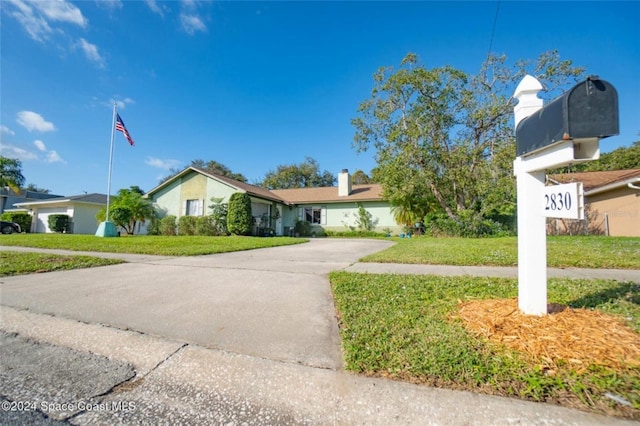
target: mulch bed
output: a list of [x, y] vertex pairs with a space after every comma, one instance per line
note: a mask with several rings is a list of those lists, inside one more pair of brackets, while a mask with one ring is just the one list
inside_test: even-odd
[[599, 365], [616, 369], [640, 366], [640, 336], [619, 318], [594, 310], [569, 308], [563, 305], [550, 304], [548, 308], [549, 315], [539, 316], [524, 315], [518, 308], [517, 299], [502, 299], [498, 300], [479, 300], [462, 302], [459, 307], [458, 316], [469, 330], [492, 341], [497, 342], [530, 355], [540, 362], [544, 368], [552, 372], [556, 369], [559, 361], [569, 363], [573, 369], [579, 373], [584, 371], [591, 365]]

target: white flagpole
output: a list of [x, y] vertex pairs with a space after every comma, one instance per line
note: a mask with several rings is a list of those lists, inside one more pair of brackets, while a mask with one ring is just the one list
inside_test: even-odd
[[107, 196], [106, 217], [106, 222], [110, 222], [109, 221], [110, 195], [112, 167], [114, 146], [115, 124], [116, 116], [116, 104], [114, 101], [113, 108], [113, 112], [111, 132], [110, 151], [109, 163], [108, 176]]

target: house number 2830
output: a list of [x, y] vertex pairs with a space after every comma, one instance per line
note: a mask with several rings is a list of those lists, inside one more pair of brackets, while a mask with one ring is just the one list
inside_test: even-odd
[[571, 192], [559, 192], [557, 193], [545, 194], [545, 210], [550, 211], [554, 211], [571, 210], [572, 201]]

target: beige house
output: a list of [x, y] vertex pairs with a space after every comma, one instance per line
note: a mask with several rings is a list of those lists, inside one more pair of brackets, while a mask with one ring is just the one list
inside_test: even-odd
[[548, 176], [549, 184], [559, 184], [577, 182], [583, 182], [585, 196], [585, 221], [580, 221], [561, 219], [549, 219], [549, 233], [596, 234], [615, 236], [640, 236], [640, 169], [623, 170], [561, 174]]

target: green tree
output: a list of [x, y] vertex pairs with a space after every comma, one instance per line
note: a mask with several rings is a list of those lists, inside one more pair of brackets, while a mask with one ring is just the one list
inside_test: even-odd
[[9, 187], [13, 192], [19, 193], [21, 187], [26, 180], [22, 174], [22, 165], [21, 160], [0, 156], [0, 188], [4, 188]]
[[369, 184], [374, 183], [373, 179], [363, 171], [359, 169], [358, 169], [351, 175], [352, 183], [357, 185], [364, 184]]
[[252, 231], [253, 221], [250, 197], [245, 193], [233, 193], [229, 199], [228, 208], [227, 225], [229, 233], [236, 235], [250, 235]]
[[268, 189], [282, 189], [303, 188], [332, 186], [336, 181], [336, 177], [328, 171], [321, 171], [318, 162], [310, 157], [306, 157], [304, 162], [297, 164], [279, 165], [275, 171], [269, 171], [266, 175], [261, 184], [262, 187]]
[[553, 173], [586, 172], [599, 171], [624, 170], [640, 168], [640, 141], [636, 141], [631, 146], [625, 147], [620, 147], [608, 153], [603, 153], [598, 160], [583, 163], [555, 170]]
[[28, 191], [38, 192], [39, 193], [46, 194], [50, 194], [51, 191], [47, 189], [39, 188], [36, 184], [30, 183], [24, 188], [24, 189]]
[[[243, 182], [247, 182], [247, 178], [243, 174], [234, 172], [225, 165], [214, 160], [205, 161], [201, 159], [196, 159], [191, 162], [190, 166], [198, 168], [208, 173], [214, 174], [231, 178]], [[168, 180], [182, 171], [182, 169], [174, 169], [172, 168], [169, 175], [162, 179], [161, 178], [161, 183]]]
[[456, 220], [461, 212], [472, 210], [486, 215], [515, 211], [515, 183], [511, 166], [515, 156], [515, 144], [512, 120], [513, 106], [509, 99], [518, 83], [526, 73], [534, 75], [549, 89], [548, 96], [555, 96], [559, 89], [577, 81], [584, 72], [583, 68], [573, 67], [571, 61], [562, 61], [556, 51], [541, 54], [535, 63], [520, 60], [512, 66], [507, 65], [505, 56], [490, 55], [477, 75], [471, 75], [449, 66], [428, 69], [420, 64], [415, 54], [407, 54], [397, 70], [386, 66], [374, 74], [374, 86], [371, 97], [359, 106], [359, 116], [351, 121], [355, 128], [354, 146], [358, 152], [372, 148], [376, 150], [376, 167], [372, 176], [383, 186], [383, 194], [393, 205], [414, 214], [402, 214], [403, 219], [423, 217], [427, 212], [441, 212]]
[[[144, 224], [146, 220], [154, 218], [157, 214], [151, 201], [144, 198], [141, 189], [137, 186], [133, 186], [128, 189], [120, 189], [117, 196], [111, 199], [109, 217], [117, 225], [121, 227], [130, 235], [134, 234], [138, 223]], [[98, 221], [104, 221], [106, 217], [106, 207], [99, 211], [96, 217]]]

